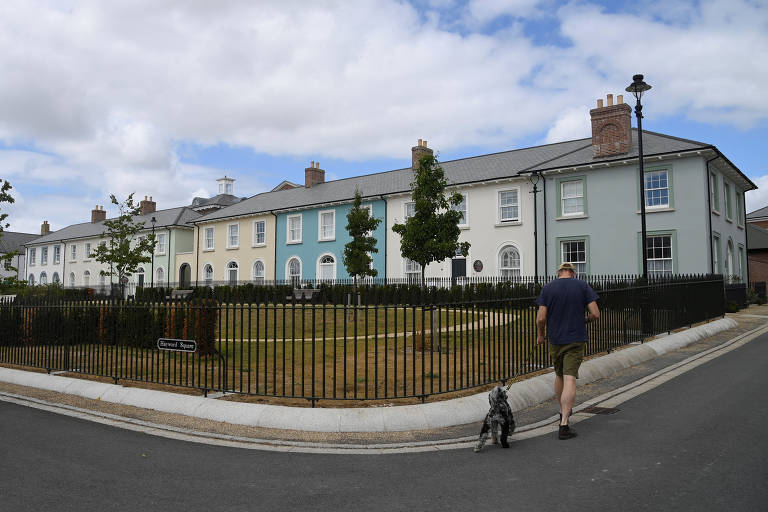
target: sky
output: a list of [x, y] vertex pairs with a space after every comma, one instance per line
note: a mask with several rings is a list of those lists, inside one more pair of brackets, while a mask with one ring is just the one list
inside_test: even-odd
[[45, 219], [54, 230], [90, 219], [90, 210], [101, 204], [114, 215], [108, 196], [152, 196], [160, 210], [189, 204], [194, 196], [214, 196], [217, 177], [235, 177], [235, 194], [245, 197], [269, 190], [285, 179], [302, 184], [309, 161], [319, 161], [329, 180], [407, 167], [417, 138], [427, 140], [441, 161], [590, 136], [589, 111], [600, 97], [623, 92], [637, 72], [653, 87], [643, 98], [644, 129], [714, 144], [761, 189], [746, 194], [747, 211], [768, 205], [768, 164], [761, 151], [768, 139], [768, 64], [768, 2], [764, 0], [637, 0], [630, 2], [591, 0], [317, 0], [242, 1], [174, 0], [2, 0], [0, 12], [0, 178], [10, 181], [15, 204], [0, 204], [0, 211], [9, 213], [10, 230], [36, 233]]

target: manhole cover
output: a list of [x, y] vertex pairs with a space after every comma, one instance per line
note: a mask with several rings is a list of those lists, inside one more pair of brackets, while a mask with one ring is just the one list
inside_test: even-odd
[[620, 410], [617, 408], [609, 408], [603, 407], [593, 406], [579, 411], [592, 414], [614, 414]]

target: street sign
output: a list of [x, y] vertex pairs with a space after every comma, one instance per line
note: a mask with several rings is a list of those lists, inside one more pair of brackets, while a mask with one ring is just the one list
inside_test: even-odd
[[196, 351], [196, 341], [194, 340], [171, 339], [163, 338], [158, 338], [157, 345], [158, 349], [162, 350], [186, 352], [192, 353]]

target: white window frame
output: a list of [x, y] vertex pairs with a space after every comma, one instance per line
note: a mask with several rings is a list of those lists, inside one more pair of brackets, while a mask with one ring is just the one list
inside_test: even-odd
[[468, 196], [464, 193], [460, 193], [463, 199], [464, 210], [462, 210], [457, 207], [461, 205], [451, 205], [451, 209], [453, 210], [462, 212], [464, 221], [458, 223], [458, 227], [463, 228], [469, 228], [468, 213]]
[[[318, 241], [335, 241], [336, 237], [336, 211], [332, 209], [328, 210], [324, 210], [318, 211]], [[329, 236], [324, 236], [323, 223], [323, 216], [327, 214], [332, 214], [332, 222], [330, 226], [330, 230], [331, 232]]]
[[[205, 262], [203, 266], [201, 273], [203, 277], [203, 281], [206, 286], [212, 286], [215, 280], [215, 272], [213, 264], [209, 262]], [[210, 278], [209, 278], [205, 269], [210, 268]]]
[[[255, 220], [253, 223], [253, 230], [252, 247], [262, 247], [266, 245], [266, 220]], [[258, 227], [260, 224], [263, 228], [262, 233], [261, 233], [263, 237], [263, 241], [259, 242], [258, 239], [259, 234]]]
[[[497, 191], [497, 214], [499, 223], [521, 222], [520, 192], [520, 187], [513, 187]], [[516, 194], [516, 203], [507, 205], [502, 204], [502, 193], [515, 192]], [[514, 205], [517, 209], [517, 216], [513, 217], [505, 218], [503, 214], [503, 208], [512, 208]]]
[[61, 283], [60, 278], [58, 272], [54, 271], [51, 279], [52, 284], [59, 284]]
[[70, 272], [69, 277], [69, 286], [71, 287], [75, 287], [76, 285], [76, 276], [74, 272]]
[[89, 260], [91, 257], [91, 243], [85, 243], [85, 247], [84, 260]]
[[[266, 275], [266, 265], [262, 259], [256, 259], [253, 264], [251, 268], [252, 272], [252, 281], [256, 284], [264, 284]], [[256, 265], [261, 263], [262, 274], [263, 275], [259, 276], [256, 271]]]
[[[646, 252], [646, 259], [648, 263], [648, 273], [649, 277], [654, 276], [658, 276], [673, 275], [675, 271], [674, 264], [675, 259], [674, 250], [674, 240], [672, 234], [660, 234], [652, 235], [647, 235]], [[648, 256], [648, 242], [657, 238], [669, 238], [669, 257], [656, 258]], [[652, 262], [656, 262], [659, 261], [670, 261], [670, 270], [668, 271], [664, 270], [660, 271], [650, 268]]]
[[167, 238], [166, 233], [156, 233], [156, 250], [155, 254], [159, 256], [161, 255], [165, 255], [167, 250], [167, 242], [166, 244]]
[[56, 265], [60, 264], [61, 258], [61, 244], [57, 244], [53, 246], [53, 250], [52, 265]]
[[[203, 251], [211, 251], [215, 250], [215, 228], [212, 226], [204, 228], [203, 239]], [[210, 231], [210, 239], [208, 235]]]
[[409, 282], [421, 283], [421, 265], [417, 262], [414, 261], [407, 258], [403, 258], [403, 274], [405, 279]]
[[[582, 238], [573, 238], [575, 239], [563, 240], [560, 241], [560, 251], [562, 262], [569, 262], [575, 265], [576, 271], [576, 276], [581, 277], [587, 275], [587, 247], [588, 245], [586, 239]], [[569, 259], [566, 255], [565, 245], [570, 243], [583, 244], [584, 260], [577, 260]], [[573, 252], [569, 250], [568, 254], [572, 254]]]
[[89, 270], [85, 270], [83, 273], [83, 282], [85, 287], [90, 286], [90, 280], [91, 274]]
[[[415, 215], [415, 207], [416, 203], [413, 201], [409, 201], [404, 203], [403, 207], [404, 215], [404, 219], [406, 220], [414, 215]], [[409, 211], [412, 207], [413, 211], [414, 209], [413, 214], [409, 214]]]
[[47, 277], [47, 273], [44, 271], [43, 270], [40, 274], [39, 279], [39, 283], [41, 286], [46, 285], [48, 284]]
[[[335, 281], [337, 278], [337, 258], [334, 254], [330, 253], [324, 253], [317, 259], [316, 268], [316, 275], [318, 280], [329, 281]], [[328, 278], [323, 276], [322, 269], [330, 267], [332, 271], [332, 277]], [[332, 258], [333, 260], [332, 264], [327, 263], [323, 263], [323, 258]]]
[[48, 247], [42, 247], [41, 250], [41, 265], [47, 265], [48, 255]]
[[[584, 191], [585, 185], [583, 177], [576, 179], [570, 179], [564, 180], [559, 183], [560, 187], [560, 213], [562, 217], [579, 216], [583, 216], [585, 213], [585, 204]], [[573, 184], [577, 183], [581, 185], [581, 194], [579, 195], [570, 196], [566, 197], [565, 190], [565, 186], [569, 184]], [[581, 209], [578, 211], [570, 212], [566, 212], [566, 200], [580, 199], [581, 199]]]
[[36, 248], [30, 248], [29, 251], [29, 266], [35, 266], [36, 264]]
[[[295, 214], [293, 215], [288, 215], [286, 221], [286, 244], [297, 244], [302, 243], [303, 233], [303, 218], [302, 214]], [[299, 232], [297, 238], [293, 238], [291, 235], [291, 221], [298, 218], [298, 227], [295, 231]]]
[[71, 247], [71, 256], [70, 260], [72, 261], [76, 261], [77, 259], [77, 246], [76, 244], [72, 244]]
[[731, 189], [731, 184], [724, 180], [723, 184], [724, 204], [724, 211], [726, 220], [731, 221], [733, 220], [733, 207]]
[[166, 274], [165, 270], [162, 266], [158, 266], [155, 270], [155, 274], [154, 285], [159, 287], [163, 287], [166, 282], [165, 275]]
[[[502, 278], [508, 278], [520, 277], [522, 274], [523, 263], [522, 258], [522, 254], [519, 247], [516, 244], [508, 242], [501, 245], [498, 250], [496, 255], [497, 269], [497, 275]], [[502, 265], [503, 257], [503, 253], [508, 249], [514, 249], [517, 253], [518, 265], [517, 267], [511, 266], [506, 267]]]
[[[670, 186], [670, 173], [669, 169], [656, 169], [652, 170], [644, 171], [643, 184], [644, 189], [643, 191], [646, 209], [665, 209], [670, 208], [672, 190]], [[667, 192], [667, 199], [666, 203], [655, 205], [649, 205], [649, 191], [658, 190], [666, 190]], [[666, 176], [666, 187], [650, 188], [648, 186], [647, 178], [660, 173], [664, 173]]]
[[[226, 275], [226, 280], [227, 284], [232, 285], [237, 285], [239, 282], [239, 272], [240, 268], [239, 263], [235, 260], [231, 260], [227, 262], [225, 267]], [[234, 270], [234, 281], [231, 274]], [[231, 266], [234, 265], [234, 267]]]
[[34, 286], [35, 284], [35, 279], [34, 274], [29, 274], [28, 280], [28, 284], [31, 286]]
[[[285, 275], [287, 280], [293, 280], [294, 277], [300, 282], [302, 280], [303, 270], [303, 263], [300, 257], [296, 256], [291, 256], [286, 260]], [[299, 267], [299, 271], [298, 276], [294, 276], [290, 273], [291, 262], [295, 260], [298, 262]]]
[[[235, 249], [239, 248], [239, 222], [227, 224], [226, 239], [226, 249]], [[233, 227], [234, 229], [234, 235], [233, 232]]]

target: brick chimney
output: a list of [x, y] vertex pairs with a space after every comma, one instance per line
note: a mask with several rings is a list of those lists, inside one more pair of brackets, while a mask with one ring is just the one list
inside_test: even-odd
[[590, 110], [592, 130], [593, 158], [599, 158], [619, 155], [628, 153], [632, 146], [631, 125], [631, 107], [623, 102], [623, 95], [618, 95], [616, 104], [614, 105], [612, 94], [607, 94], [607, 103], [604, 107], [602, 98], [597, 100], [597, 108]]
[[416, 147], [412, 147], [412, 167], [414, 170], [418, 169], [420, 160], [423, 156], [428, 155], [433, 155], [433, 149], [428, 148], [426, 140], [419, 139]]
[[145, 215], [150, 213], [154, 213], [156, 210], [156, 203], [153, 201], [151, 195], [148, 200], [145, 195], [144, 200], [140, 201], [140, 215]]
[[50, 226], [47, 220], [44, 220], [41, 226], [41, 236], [45, 236], [51, 232], [50, 227]]
[[97, 205], [93, 211], [92, 209], [91, 216], [91, 223], [95, 223], [106, 220], [106, 212], [102, 206]]
[[309, 168], [305, 168], [305, 187], [308, 188], [312, 187], [314, 185], [324, 183], [325, 174], [324, 170], [320, 169], [319, 162], [312, 161]]

